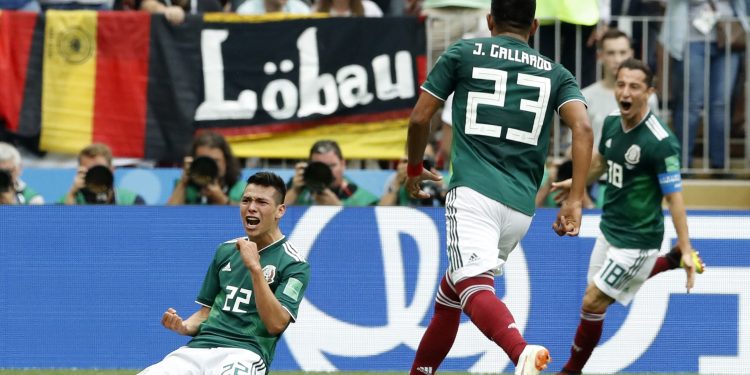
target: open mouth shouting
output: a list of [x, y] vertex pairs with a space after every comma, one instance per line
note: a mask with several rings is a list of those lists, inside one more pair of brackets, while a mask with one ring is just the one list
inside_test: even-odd
[[618, 102], [620, 103], [619, 104], [621, 111], [626, 112], [628, 112], [632, 107], [632, 102], [630, 101], [622, 100]]
[[252, 216], [246, 216], [245, 218], [246, 228], [251, 229], [251, 230], [256, 228], [260, 223], [260, 219], [256, 217]]

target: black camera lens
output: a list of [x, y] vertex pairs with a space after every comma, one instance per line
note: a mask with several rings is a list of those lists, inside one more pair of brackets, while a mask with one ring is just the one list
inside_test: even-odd
[[303, 173], [303, 179], [307, 188], [314, 193], [320, 193], [327, 187], [331, 185], [334, 179], [331, 169], [327, 164], [320, 162], [313, 161], [308, 164]]
[[13, 178], [10, 172], [6, 170], [0, 169], [0, 193], [5, 193], [11, 191], [13, 188], [14, 183], [13, 182]]
[[108, 167], [101, 165], [97, 165], [88, 170], [85, 177], [85, 185], [87, 189], [94, 193], [103, 193], [112, 189], [114, 181], [114, 178], [112, 172]]
[[196, 185], [202, 187], [210, 184], [218, 178], [219, 173], [218, 166], [215, 160], [206, 156], [199, 156], [194, 159], [190, 166], [189, 173], [189, 177], [191, 182]]
[[114, 177], [112, 172], [108, 167], [101, 165], [97, 165], [88, 170], [84, 178], [85, 187], [80, 190], [86, 204], [110, 204], [110, 193], [113, 189]]

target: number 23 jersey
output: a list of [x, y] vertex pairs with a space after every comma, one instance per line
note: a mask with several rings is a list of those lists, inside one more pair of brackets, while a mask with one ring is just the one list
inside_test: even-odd
[[423, 90], [443, 101], [454, 91], [452, 127], [453, 139], [451, 159], [453, 170], [450, 187], [467, 186], [524, 214], [534, 215], [534, 199], [541, 182], [549, 144], [550, 128], [554, 111], [570, 100], [585, 101], [576, 80], [564, 67], [551, 61], [519, 39], [501, 35], [496, 37], [462, 40], [452, 45], [438, 60], [422, 86]]

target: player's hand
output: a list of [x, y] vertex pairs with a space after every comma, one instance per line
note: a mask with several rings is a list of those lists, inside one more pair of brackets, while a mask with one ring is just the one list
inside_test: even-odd
[[330, 188], [324, 188], [321, 192], [317, 193], [312, 193], [312, 197], [314, 201], [317, 205], [334, 205], [332, 206], [340, 205], [344, 204], [342, 202]]
[[259, 259], [260, 259], [257, 244], [253, 242], [246, 238], [239, 238], [236, 243], [236, 247], [239, 252], [246, 267], [252, 272], [262, 272]]
[[177, 314], [176, 310], [172, 308], [168, 308], [168, 309], [163, 315], [161, 320], [161, 324], [166, 328], [182, 335], [189, 335], [187, 326], [181, 317]]
[[292, 180], [292, 188], [299, 192], [305, 186], [304, 179], [303, 174], [304, 176], [304, 171], [308, 164], [308, 163], [304, 162], [300, 162], [295, 165], [295, 174]]
[[572, 184], [572, 179], [568, 179], [558, 182], [554, 182], [551, 184], [550, 193], [557, 191], [559, 193], [554, 196], [554, 201], [558, 204], [562, 204], [566, 200], [569, 195]]
[[695, 277], [696, 272], [695, 271], [696, 267], [693, 260], [693, 254], [694, 250], [690, 249], [689, 251], [682, 251], [681, 260], [682, 266], [686, 273], [687, 278], [686, 284], [687, 294], [694, 287]]
[[553, 224], [553, 230], [560, 236], [568, 235], [569, 236], [576, 236], [579, 234], [582, 215], [582, 202], [573, 200], [565, 200], [558, 212], [556, 220]]
[[423, 169], [420, 175], [412, 177], [407, 177], [405, 185], [407, 191], [412, 198], [419, 199], [429, 199], [431, 195], [421, 189], [421, 182], [426, 180], [438, 182], [442, 182], [442, 176], [425, 169]]

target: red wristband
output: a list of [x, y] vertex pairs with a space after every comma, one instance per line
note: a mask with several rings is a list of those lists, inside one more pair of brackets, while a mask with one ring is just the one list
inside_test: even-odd
[[407, 164], [407, 176], [410, 177], [415, 177], [421, 175], [422, 171], [423, 171], [423, 167], [422, 163], [419, 163], [415, 165], [409, 164]]

